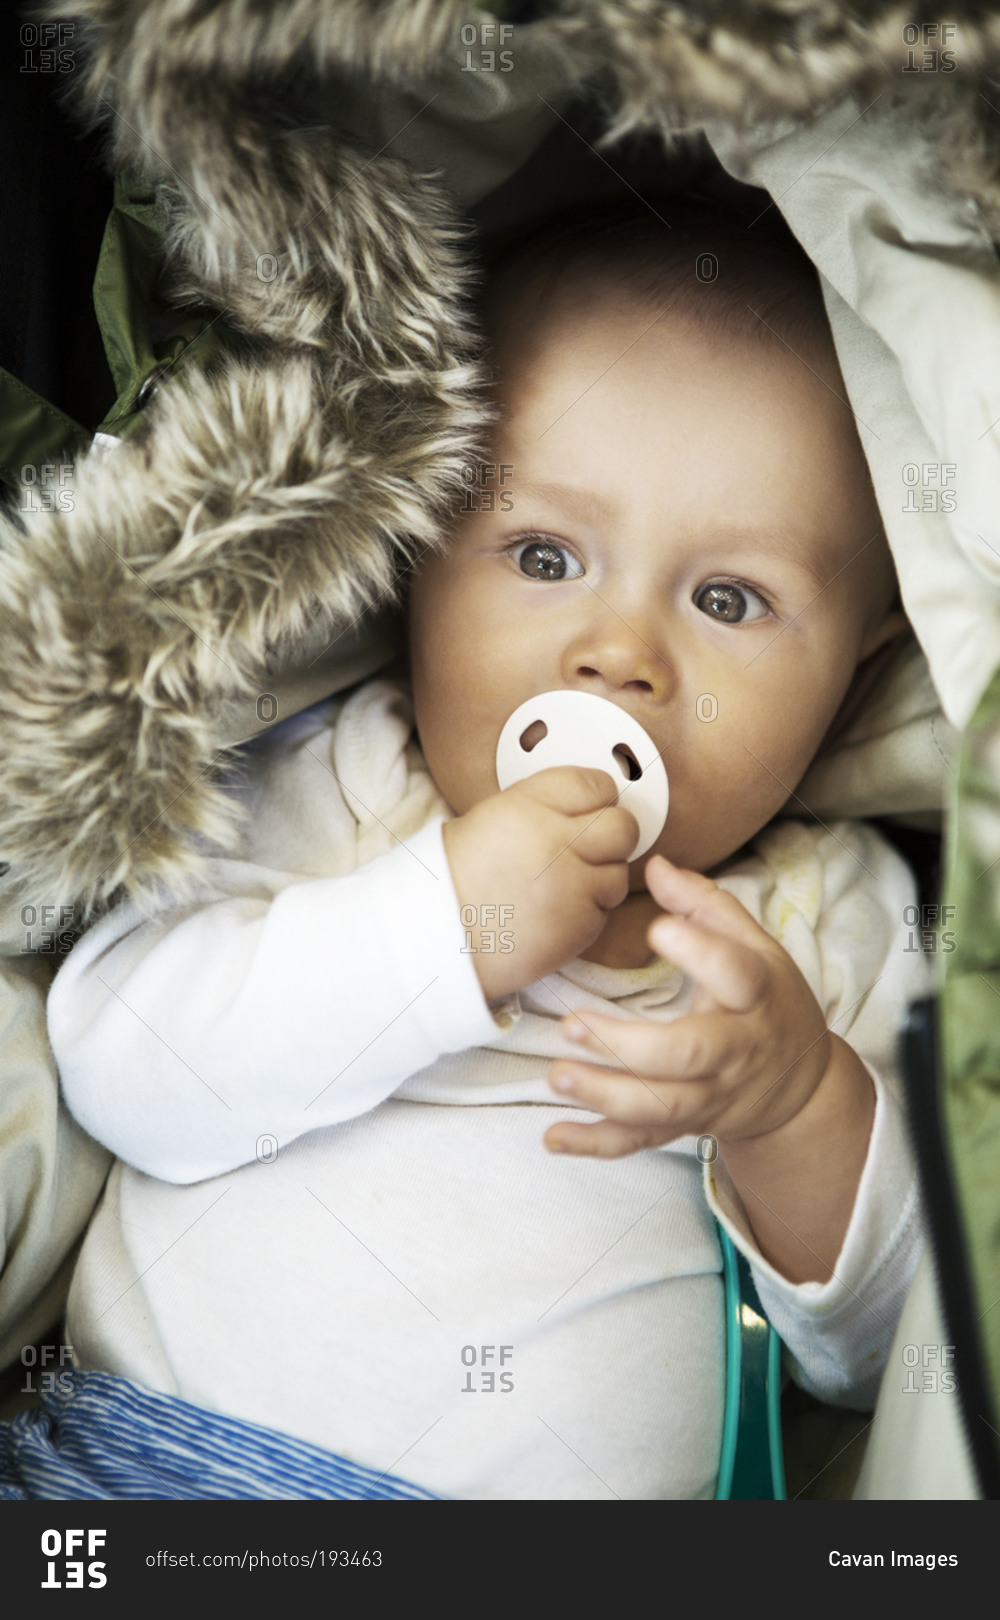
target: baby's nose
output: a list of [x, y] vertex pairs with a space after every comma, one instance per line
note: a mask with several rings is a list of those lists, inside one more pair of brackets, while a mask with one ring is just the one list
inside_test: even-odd
[[608, 686], [617, 690], [639, 692], [652, 695], [654, 691], [654, 683], [643, 677], [626, 677], [622, 679], [616, 679], [606, 666], [602, 669], [582, 664], [578, 668], [578, 674], [585, 679], [593, 680], [595, 684], [603, 680]]
[[620, 615], [612, 611], [610, 624], [606, 612], [599, 630], [575, 647], [568, 648], [564, 671], [568, 679], [605, 697], [622, 692], [659, 700], [665, 698], [669, 692], [673, 671], [668, 659], [658, 650], [655, 631], [651, 629], [648, 635]]

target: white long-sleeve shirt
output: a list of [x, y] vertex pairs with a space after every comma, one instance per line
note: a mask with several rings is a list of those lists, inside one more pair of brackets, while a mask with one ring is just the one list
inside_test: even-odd
[[275, 728], [247, 750], [241, 795], [251, 814], [242, 859], [213, 863], [218, 898], [145, 921], [123, 905], [77, 943], [49, 994], [49, 1028], [68, 1104], [85, 1128], [121, 1156], [80, 1258], [67, 1326], [77, 1360], [301, 1436], [454, 1497], [706, 1496], [713, 1493], [722, 1412], [722, 1291], [713, 1210], [751, 1260], [762, 1300], [807, 1387], [843, 1404], [869, 1405], [920, 1245], [916, 1190], [895, 1083], [895, 1034], [907, 1001], [927, 992], [929, 969], [905, 921], [916, 894], [910, 871], [878, 833], [862, 824], [772, 824], [719, 879], [793, 955], [836, 1032], [850, 1039], [877, 1086], [876, 1123], [850, 1227], [831, 1281], [792, 1286], [758, 1254], [738, 1200], [703, 1174], [690, 1138], [615, 1162], [548, 1155], [541, 1143], [547, 1125], [579, 1111], [549, 1089], [544, 1074], [553, 1056], [579, 1057], [557, 1022], [571, 1006], [668, 1021], [687, 1012], [694, 986], [667, 961], [625, 971], [578, 959], [517, 995], [485, 1003], [440, 835], [448, 812], [416, 744], [406, 685], [376, 679]]

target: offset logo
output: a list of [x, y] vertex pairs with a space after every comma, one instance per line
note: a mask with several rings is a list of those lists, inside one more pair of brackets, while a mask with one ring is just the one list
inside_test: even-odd
[[[47, 1561], [47, 1578], [40, 1583], [42, 1589], [102, 1588], [107, 1584], [104, 1561], [95, 1561], [95, 1554], [105, 1547], [107, 1532], [103, 1529], [69, 1529], [64, 1532], [54, 1529], [46, 1529], [41, 1535], [41, 1550]], [[74, 1554], [82, 1554], [86, 1545], [87, 1561]]]

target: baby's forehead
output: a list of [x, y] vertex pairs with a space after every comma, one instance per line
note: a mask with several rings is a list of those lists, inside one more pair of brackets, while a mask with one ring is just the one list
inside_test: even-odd
[[[756, 411], [763, 443], [783, 425], [797, 432], [800, 401], [808, 406], [818, 438], [816, 454], [823, 454], [822, 440], [832, 435], [860, 450], [854, 419], [832, 341], [802, 342], [796, 350], [770, 332], [731, 334], [716, 318], [676, 301], [660, 301], [633, 288], [616, 286], [607, 273], [573, 264], [555, 280], [536, 268], [503, 285], [491, 307], [488, 329], [493, 401], [497, 411], [494, 443], [524, 434], [531, 443], [530, 420], [542, 397], [564, 395], [560, 433], [545, 446], [557, 458], [563, 432], [578, 420], [577, 402], [607, 404], [609, 438], [617, 431], [616, 405], [640, 414], [644, 422], [662, 419], [667, 434], [687, 415], [687, 403], [708, 400], [716, 417], [705, 425], [705, 433], [718, 439], [722, 462], [733, 413]], [[703, 421], [696, 410], [690, 421]]]
[[[831, 334], [825, 322], [807, 327], [789, 345], [769, 320], [733, 323], [709, 303], [617, 281], [608, 268], [572, 262], [558, 270], [527, 264], [503, 278], [484, 307], [493, 400], [507, 424], [524, 413], [532, 397], [553, 375], [571, 377], [581, 391], [601, 388], [606, 376], [621, 390], [627, 390], [652, 413], [662, 404], [661, 381], [649, 367], [665, 355], [675, 396], [695, 386], [701, 394], [715, 388], [720, 406], [746, 379], [747, 368], [756, 373], [760, 387], [785, 396], [807, 387], [825, 390], [835, 409], [827, 413], [830, 426], [853, 438], [857, 434]], [[681, 353], [686, 364], [676, 366]]]

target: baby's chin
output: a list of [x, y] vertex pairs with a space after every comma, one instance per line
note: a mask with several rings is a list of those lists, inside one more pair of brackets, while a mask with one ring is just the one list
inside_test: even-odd
[[630, 863], [629, 878], [629, 893], [648, 889], [646, 878], [646, 865], [655, 855], [659, 855], [681, 869], [695, 872], [711, 877], [747, 847], [748, 839], [744, 842], [722, 852], [710, 851], [700, 854], [693, 854], [655, 844], [639, 859]]
[[640, 858], [630, 863], [629, 870], [629, 893], [644, 892], [648, 889], [645, 874], [645, 868], [652, 852], [648, 851]]

